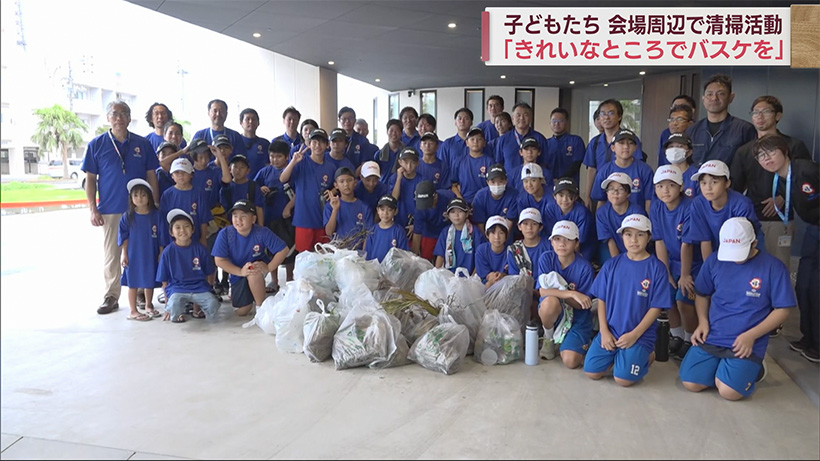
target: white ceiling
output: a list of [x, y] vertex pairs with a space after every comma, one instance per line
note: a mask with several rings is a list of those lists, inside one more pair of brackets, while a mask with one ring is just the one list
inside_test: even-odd
[[[443, 1], [419, 1], [271, 0], [126, 0], [133, 3], [307, 63], [332, 69], [344, 75], [370, 83], [389, 91], [409, 89], [458, 86], [540, 86], [569, 87], [568, 80], [575, 80], [577, 86], [638, 78], [638, 70], [659, 73], [682, 69], [678, 67], [656, 67], [644, 69], [629, 67], [491, 67], [480, 61], [480, 13], [488, 6], [584, 7], [620, 5], [633, 7], [668, 6], [684, 7], [716, 5], [729, 6], [787, 6], [791, 2], [754, 0], [682, 1], [677, 2], [642, 0], [609, 2], [602, 0], [489, 2], [469, 0]], [[451, 22], [458, 24], [454, 30], [446, 26]], [[263, 34], [260, 38], [253, 38], [254, 31]], [[502, 74], [508, 76], [504, 81], [498, 77]]]

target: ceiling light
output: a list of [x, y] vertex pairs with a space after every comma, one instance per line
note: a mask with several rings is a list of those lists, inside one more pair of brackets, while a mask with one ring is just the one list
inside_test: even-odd
[[639, 75], [645, 75], [646, 73], [645, 71], [641, 71], [640, 70]]
[[335, 62], [333, 61], [328, 61], [328, 65], [332, 65], [331, 66], [335, 64]]
[[451, 28], [452, 29], [457, 27], [456, 23], [451, 22], [451, 23], [448, 24], [448, 28]]
[[259, 38], [261, 37], [261, 33], [257, 32], [256, 32], [252, 34], [254, 38]]
[[568, 81], [570, 82], [568, 83], [572, 85], [576, 83], [575, 82], [574, 80], [570, 80], [572, 81]]
[[501, 75], [500, 78], [502, 79], [506, 79], [506, 75]]
[[375, 81], [376, 83], [377, 81], [377, 83], [381, 81], [380, 78], [376, 78]]
[[608, 87], [609, 84], [608, 83], [604, 83], [603, 85], [604, 87]]

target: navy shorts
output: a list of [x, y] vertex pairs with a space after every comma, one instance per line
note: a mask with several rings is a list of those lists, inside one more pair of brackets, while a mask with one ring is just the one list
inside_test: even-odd
[[716, 387], [716, 378], [743, 396], [748, 398], [755, 390], [755, 384], [762, 365], [752, 360], [736, 358], [721, 358], [708, 353], [700, 346], [693, 346], [689, 350], [681, 363], [679, 375], [682, 382], [689, 382], [709, 387]]
[[233, 307], [238, 308], [246, 306], [255, 302], [253, 295], [248, 284], [247, 278], [243, 277], [240, 277], [235, 284], [231, 284], [231, 292], [230, 294]]
[[647, 374], [649, 367], [649, 357], [652, 351], [645, 348], [638, 343], [627, 349], [623, 349], [617, 348], [613, 351], [608, 351], [603, 348], [601, 344], [601, 335], [599, 332], [591, 343], [584, 362], [584, 371], [588, 373], [603, 373], [611, 366], [613, 366], [613, 375], [617, 378], [635, 382], [640, 380]]

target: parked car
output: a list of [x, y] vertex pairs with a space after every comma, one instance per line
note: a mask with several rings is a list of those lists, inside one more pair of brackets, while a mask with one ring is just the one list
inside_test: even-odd
[[[81, 169], [82, 159], [69, 159], [69, 166], [68, 170], [70, 179], [77, 179], [85, 174]], [[51, 178], [62, 178], [64, 173], [62, 160], [51, 160], [48, 165], [48, 173]]]

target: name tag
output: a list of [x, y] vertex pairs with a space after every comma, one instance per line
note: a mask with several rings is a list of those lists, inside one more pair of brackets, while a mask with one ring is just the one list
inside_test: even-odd
[[778, 241], [778, 247], [791, 247], [792, 237], [793, 236], [785, 234], [787, 235], [783, 235], [779, 236]]

